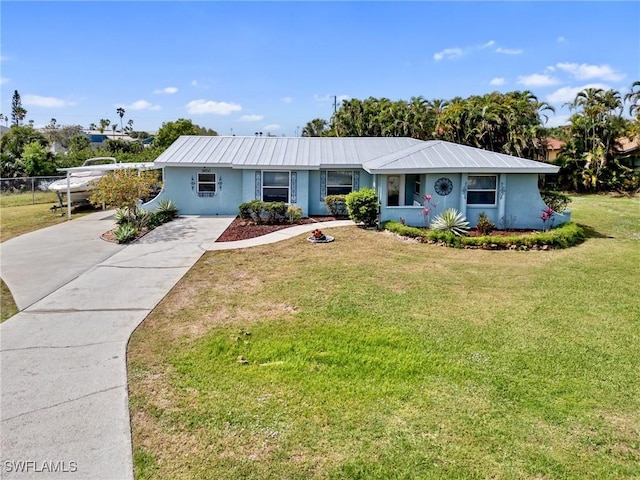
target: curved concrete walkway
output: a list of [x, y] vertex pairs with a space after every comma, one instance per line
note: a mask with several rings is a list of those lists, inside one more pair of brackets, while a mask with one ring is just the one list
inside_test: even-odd
[[133, 479], [133, 468], [126, 371], [126, 349], [129, 337], [138, 325], [206, 251], [249, 247], [283, 240], [314, 230], [354, 224], [349, 221], [327, 222], [293, 227], [254, 239], [222, 243], [214, 243], [232, 221], [232, 217], [182, 217], [153, 231], [134, 244], [125, 247], [100, 240], [100, 235], [113, 226], [112, 212], [100, 212], [0, 243], [0, 275], [10, 288], [21, 312], [0, 325], [0, 477], [5, 478]]

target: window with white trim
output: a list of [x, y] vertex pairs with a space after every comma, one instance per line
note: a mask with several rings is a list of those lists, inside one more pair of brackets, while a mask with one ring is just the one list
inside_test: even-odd
[[326, 184], [326, 195], [345, 195], [351, 193], [353, 190], [353, 171], [327, 171]]
[[217, 186], [217, 179], [215, 173], [198, 173], [197, 178], [197, 192], [199, 196], [207, 197], [208, 196], [213, 196], [216, 194]]
[[420, 195], [421, 193], [421, 177], [418, 175], [415, 180], [414, 185], [414, 194], [416, 195]]
[[481, 176], [469, 176], [467, 182], [467, 205], [495, 205], [497, 196], [497, 175], [483, 175]]
[[262, 200], [266, 202], [282, 202], [289, 203], [290, 183], [290, 172], [286, 171], [262, 171]]

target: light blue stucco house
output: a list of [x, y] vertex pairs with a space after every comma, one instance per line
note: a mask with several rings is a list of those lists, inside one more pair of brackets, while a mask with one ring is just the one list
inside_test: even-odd
[[[431, 217], [449, 208], [460, 210], [474, 227], [480, 213], [484, 212], [500, 228], [542, 228], [541, 216], [545, 205], [538, 191], [538, 175], [558, 173], [557, 166], [442, 141], [424, 141], [408, 138], [271, 137], [201, 136], [182, 136], [155, 160], [154, 165], [163, 169], [165, 182], [161, 194], [143, 207], [153, 209], [162, 198], [174, 201], [183, 215], [237, 215], [239, 204], [256, 199], [267, 201], [281, 201], [301, 207], [304, 216], [328, 215], [323, 197], [334, 194], [345, 194], [366, 187], [374, 188], [380, 200], [380, 222], [403, 219], [407, 225], [424, 226], [427, 219], [424, 214], [425, 195], [431, 195]], [[570, 220], [570, 211], [555, 218], [556, 225]]]

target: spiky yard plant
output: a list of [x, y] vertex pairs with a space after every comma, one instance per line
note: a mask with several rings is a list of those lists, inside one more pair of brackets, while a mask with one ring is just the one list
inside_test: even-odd
[[436, 216], [431, 223], [431, 228], [437, 231], [454, 233], [457, 236], [464, 236], [468, 233], [469, 227], [469, 223], [463, 214], [455, 209], [449, 208], [441, 214]]
[[178, 208], [176, 204], [172, 200], [166, 199], [162, 199], [158, 204], [156, 210], [156, 214], [162, 218], [163, 222], [167, 222], [177, 217], [178, 215]]

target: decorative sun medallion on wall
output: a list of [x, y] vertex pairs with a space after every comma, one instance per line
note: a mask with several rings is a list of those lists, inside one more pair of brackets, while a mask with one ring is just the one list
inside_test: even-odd
[[453, 185], [451, 179], [444, 177], [440, 177], [435, 183], [434, 187], [437, 194], [441, 196], [445, 196], [449, 195], [452, 191]]

